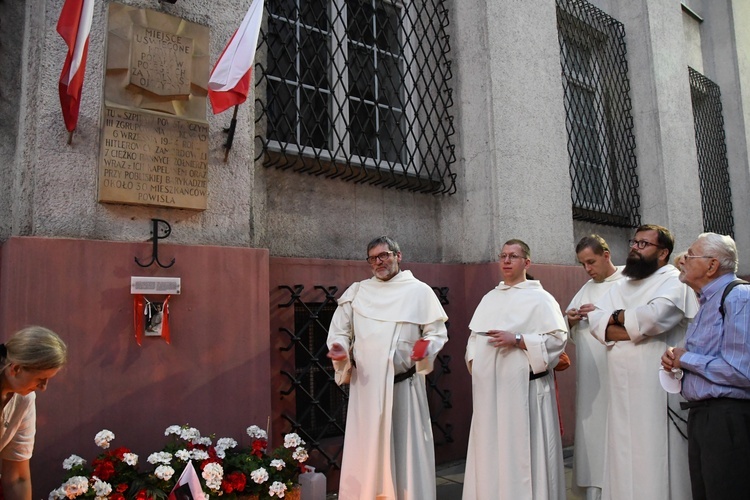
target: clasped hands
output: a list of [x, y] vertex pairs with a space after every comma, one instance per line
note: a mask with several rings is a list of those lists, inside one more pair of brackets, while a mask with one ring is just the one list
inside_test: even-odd
[[[488, 330], [487, 335], [489, 344], [495, 347], [517, 347], [516, 338], [516, 334], [512, 332], [500, 330]], [[518, 347], [522, 347], [519, 344]], [[523, 340], [520, 341], [523, 343]]]
[[589, 303], [590, 304], [584, 304], [577, 308], [572, 308], [566, 311], [565, 314], [568, 320], [569, 324], [573, 325], [582, 320], [588, 320], [588, 314], [595, 309], [594, 305]]
[[667, 371], [671, 371], [673, 369], [681, 369], [680, 359], [685, 352], [688, 352], [684, 348], [674, 347], [668, 347], [664, 354], [662, 355], [661, 360], [662, 367]]

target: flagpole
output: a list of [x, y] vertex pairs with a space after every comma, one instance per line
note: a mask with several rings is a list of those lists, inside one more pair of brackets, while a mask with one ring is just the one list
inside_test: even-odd
[[236, 124], [238, 111], [238, 105], [235, 105], [234, 108], [233, 116], [231, 120], [230, 127], [224, 129], [224, 133], [228, 135], [224, 146], [225, 150], [224, 163], [227, 163], [229, 151], [231, 150], [233, 144], [233, 140], [236, 128]]

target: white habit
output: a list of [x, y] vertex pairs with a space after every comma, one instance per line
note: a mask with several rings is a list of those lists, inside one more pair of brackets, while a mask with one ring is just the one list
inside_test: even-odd
[[[673, 420], [681, 425], [679, 430], [668, 414], [668, 407], [686, 420], [686, 412], [680, 410], [679, 403], [681, 396], [668, 394], [662, 389], [658, 377], [661, 357], [668, 345], [682, 345], [689, 318], [695, 317], [698, 307], [694, 292], [678, 280], [679, 271], [670, 264], [658, 269], [653, 275], [641, 280], [623, 279], [596, 304], [597, 309], [588, 314], [591, 334], [608, 347], [607, 359], [610, 399], [605, 447], [605, 482], [602, 498], [608, 500], [689, 500], [691, 496], [687, 456], [687, 440], [679, 434], [685, 431], [685, 425], [672, 415]], [[605, 341], [606, 327], [612, 312], [624, 308], [624, 324], [631, 341]]]
[[[429, 286], [414, 278], [410, 271], [402, 271], [388, 281], [372, 278], [352, 285], [342, 295], [330, 326], [327, 344], [338, 343], [348, 352], [351, 345], [356, 366], [352, 371], [339, 492], [340, 500], [423, 500], [436, 498], [434, 445], [425, 386], [425, 375], [432, 371], [434, 359], [447, 340], [446, 315], [435, 293]], [[428, 357], [416, 363], [417, 374], [407, 380], [394, 384], [394, 375], [405, 372], [416, 364], [410, 358], [414, 343], [421, 338], [429, 339]], [[333, 362], [338, 381], [351, 365], [348, 360]]]
[[[583, 319], [570, 328], [570, 340], [574, 342], [576, 347], [576, 412], [574, 454], [574, 484], [583, 489], [596, 488], [600, 491], [592, 492], [592, 497], [597, 498], [604, 483], [604, 444], [606, 432], [608, 392], [606, 356], [607, 349], [590, 334], [588, 319]], [[579, 308], [585, 304], [594, 304], [606, 294], [613, 285], [623, 278], [621, 265], [614, 273], [601, 282], [590, 280], [578, 291], [566, 309]]]
[[[467, 346], [466, 361], [472, 376], [473, 414], [468, 446], [463, 496], [463, 500], [564, 500], [566, 494], [561, 441], [552, 369], [557, 363], [566, 343], [566, 326], [558, 304], [552, 296], [544, 290], [538, 281], [528, 280], [510, 287], [502, 283], [485, 295], [476, 310], [470, 324], [471, 332]], [[516, 347], [493, 347], [484, 333], [490, 330], [502, 330], [522, 334], [527, 350]], [[548, 374], [530, 382], [530, 373], [541, 373], [548, 370]]]

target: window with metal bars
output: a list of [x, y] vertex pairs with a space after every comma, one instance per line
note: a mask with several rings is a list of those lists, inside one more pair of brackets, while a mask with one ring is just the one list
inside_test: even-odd
[[309, 436], [313, 436], [317, 439], [343, 435], [346, 419], [348, 386], [340, 388], [333, 383], [334, 375], [333, 366], [326, 356], [328, 351], [326, 341], [328, 333], [326, 326], [330, 324], [337, 306], [336, 303], [314, 303], [295, 304], [295, 331], [299, 338], [295, 350], [295, 377], [299, 385], [295, 392], [296, 404], [296, 421]]
[[258, 64], [262, 76], [256, 79], [256, 91], [258, 110], [256, 121], [266, 130], [257, 137], [261, 143], [260, 153], [266, 166], [421, 192], [451, 194], [455, 193], [455, 176], [449, 167], [455, 162], [453, 118], [449, 113], [452, 102], [449, 40], [446, 30], [448, 18], [444, 0], [387, 1], [381, 0], [266, 0], [267, 23], [261, 31], [260, 51], [266, 50], [266, 65]]
[[688, 67], [690, 83], [699, 174], [704, 230], [734, 237], [733, 229], [734, 226], [730, 184], [720, 89], [718, 85], [692, 68]]
[[573, 218], [614, 226], [635, 227], [640, 225], [638, 184], [629, 85], [623, 24], [584, 0], [557, 0], [558, 37], [560, 45], [562, 75], [572, 190]]

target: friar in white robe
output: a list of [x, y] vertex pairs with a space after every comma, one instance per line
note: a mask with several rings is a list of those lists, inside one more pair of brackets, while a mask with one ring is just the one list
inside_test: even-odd
[[[673, 243], [668, 244], [672, 234], [660, 226], [641, 226], [636, 233], [624, 272], [629, 277], [621, 281], [596, 303], [596, 310], [588, 314], [591, 333], [607, 347], [609, 397], [608, 422], [605, 446], [605, 482], [602, 498], [608, 500], [689, 500], [691, 496], [684, 420], [687, 414], [678, 406], [681, 396], [669, 394], [662, 389], [658, 378], [661, 356], [667, 346], [682, 344], [689, 319], [695, 316], [698, 306], [694, 293], [678, 279], [679, 271], [668, 263]], [[655, 262], [656, 270], [644, 277], [628, 271], [629, 266], [643, 264], [648, 268], [649, 262]]]
[[[423, 500], [436, 498], [434, 445], [424, 376], [431, 372], [435, 358], [447, 340], [446, 315], [434, 291], [407, 271], [399, 271], [400, 252], [395, 252], [390, 263], [376, 259], [372, 261], [374, 277], [352, 285], [342, 295], [330, 326], [327, 344], [331, 350], [345, 353], [345, 359], [336, 360], [330, 353], [339, 383], [351, 369], [350, 391], [338, 498], [345, 500]], [[414, 344], [421, 339], [429, 340], [429, 344], [423, 358], [415, 360]], [[367, 250], [370, 257], [394, 252], [384, 243]], [[400, 374], [409, 373], [414, 368], [414, 374], [398, 382]]]
[[604, 482], [604, 463], [608, 397], [606, 349], [589, 331], [588, 313], [594, 310], [594, 304], [622, 278], [622, 267], [616, 267], [611, 261], [609, 248], [605, 240], [597, 235], [589, 235], [580, 240], [576, 248], [577, 259], [592, 279], [585, 283], [573, 298], [566, 309], [565, 318], [569, 328], [570, 340], [575, 343], [576, 361], [576, 410], [572, 490], [587, 500], [600, 500]]
[[463, 500], [565, 500], [566, 492], [561, 440], [552, 369], [557, 363], [566, 343], [566, 326], [558, 304], [538, 281], [526, 280], [525, 270], [530, 263], [528, 246], [518, 240], [511, 240], [504, 245], [501, 260], [504, 281], [483, 297], [470, 323], [471, 333], [467, 344], [466, 361], [472, 376], [473, 413], [468, 446], [463, 493]]

